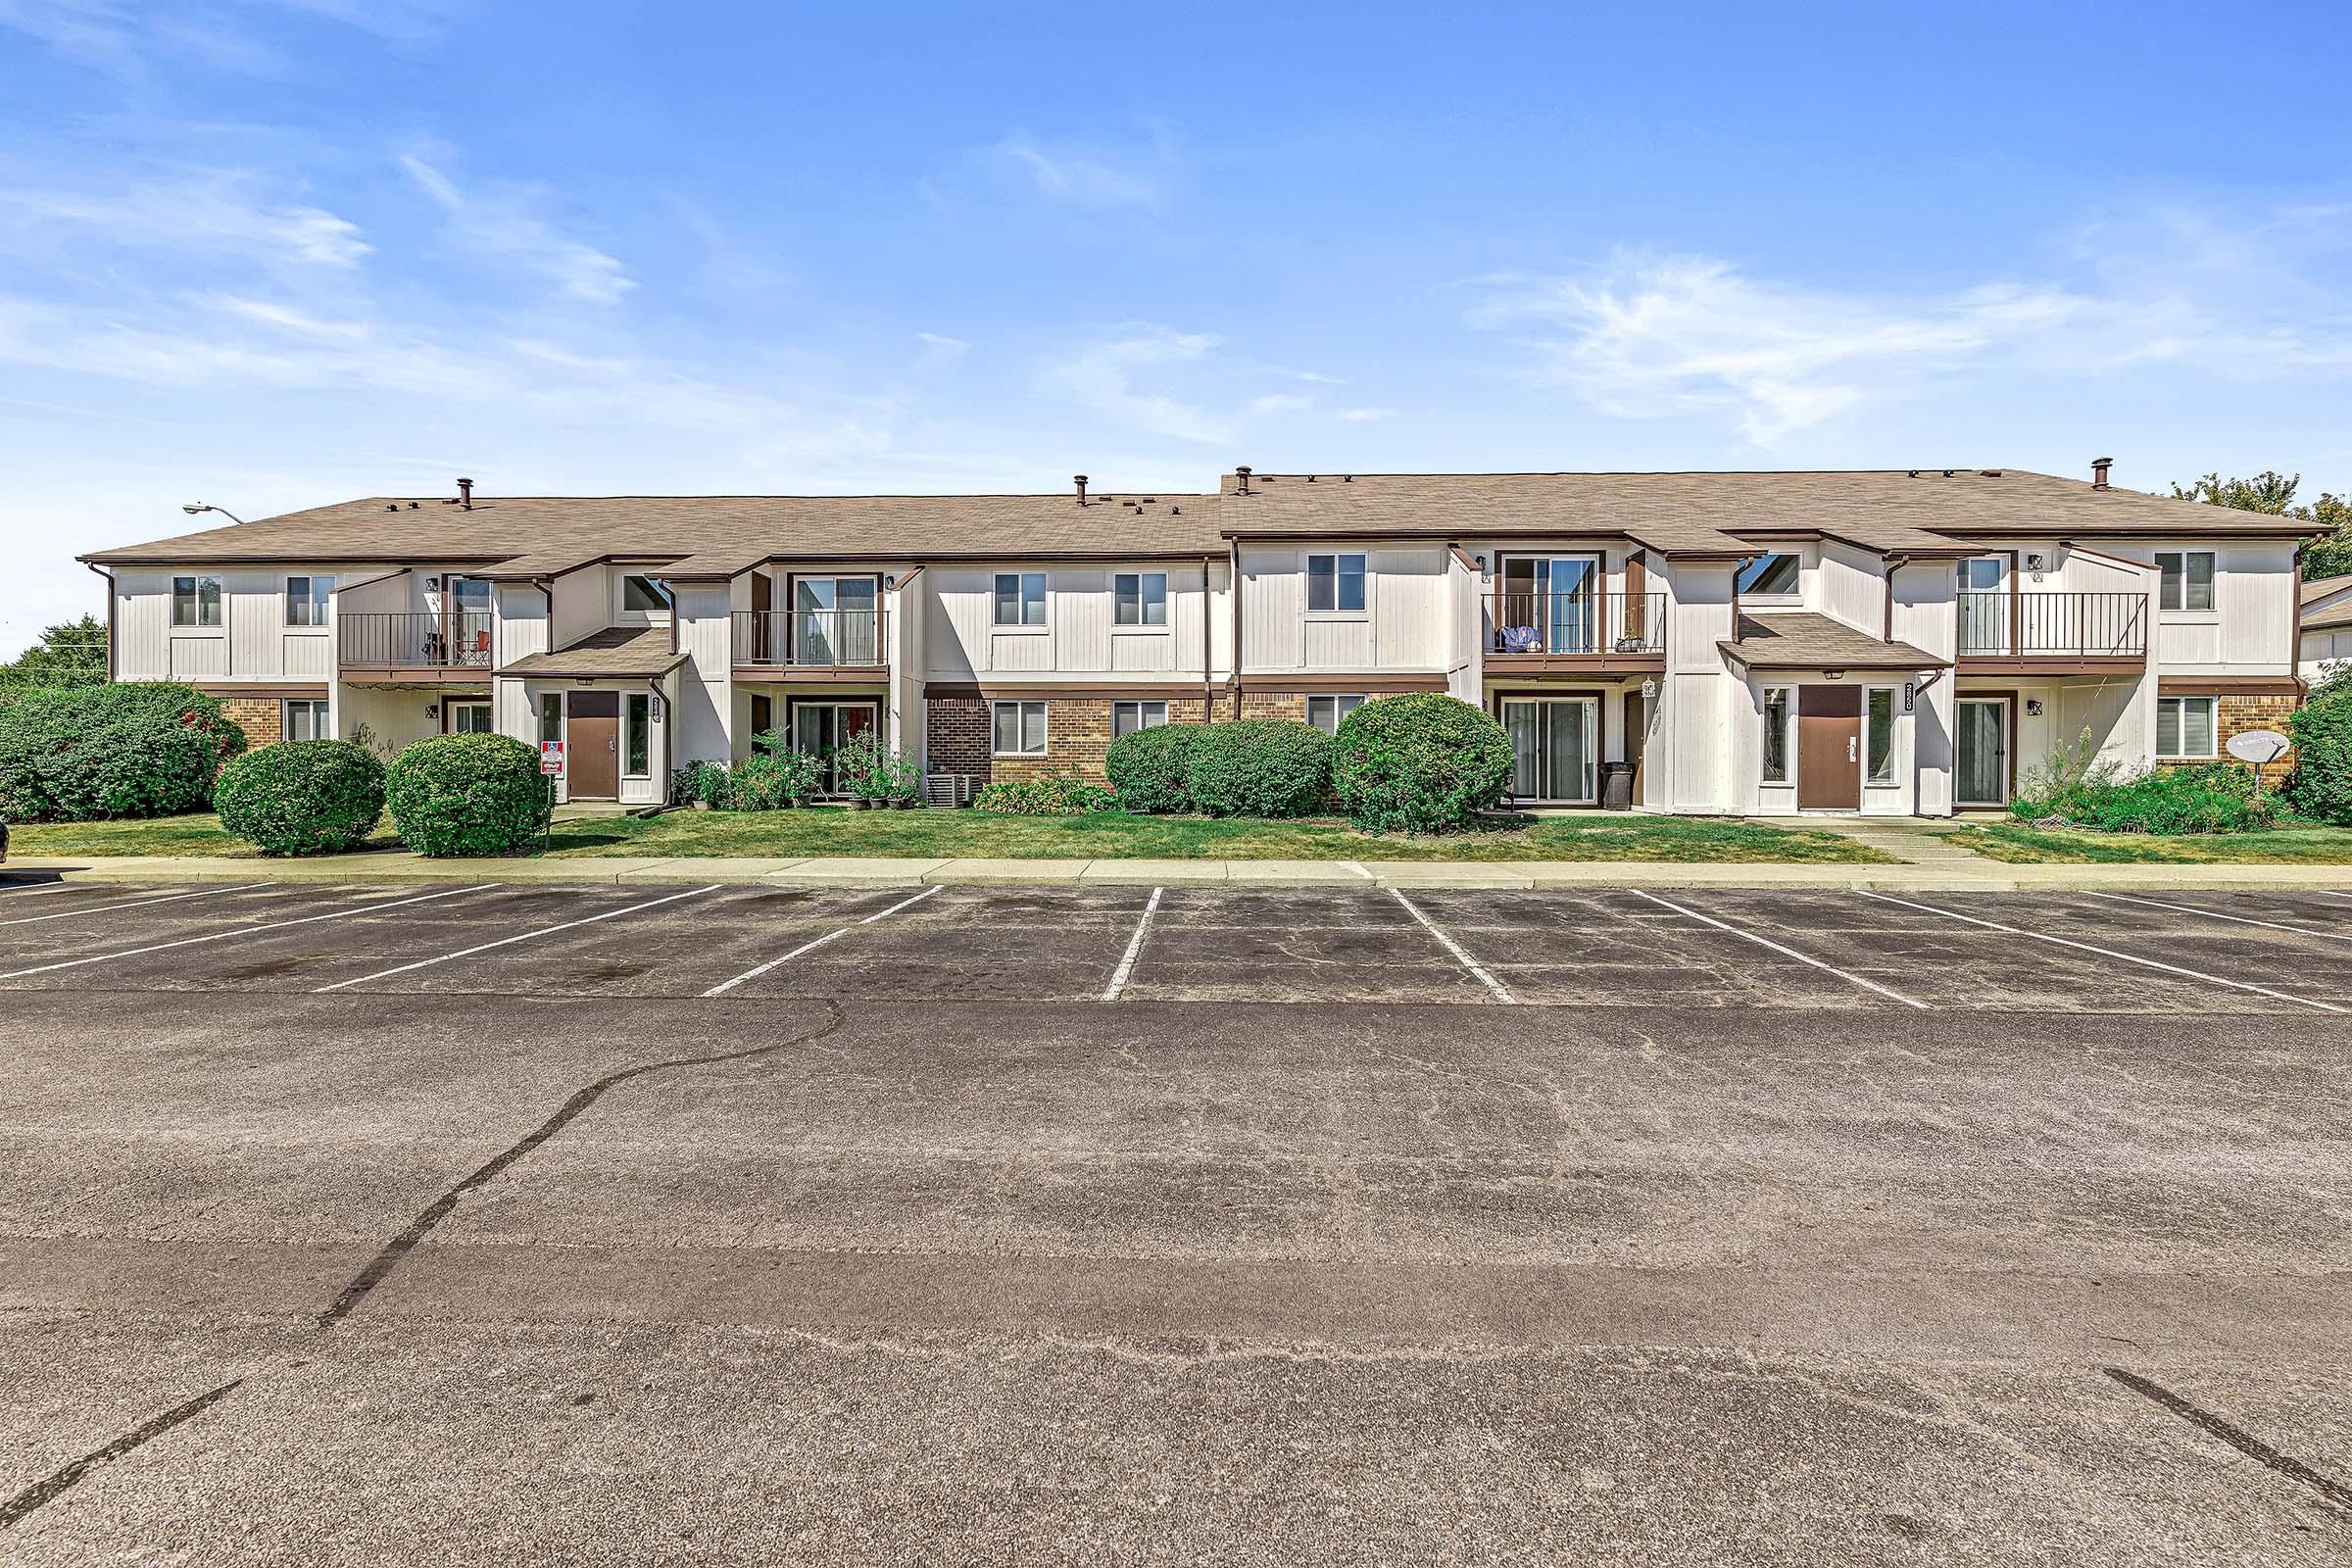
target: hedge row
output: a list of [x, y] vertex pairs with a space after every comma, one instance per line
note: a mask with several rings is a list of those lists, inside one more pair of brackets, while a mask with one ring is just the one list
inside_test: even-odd
[[208, 803], [220, 766], [246, 750], [246, 736], [223, 712], [220, 702], [183, 684], [118, 683], [14, 695], [0, 709], [0, 818], [16, 821], [74, 821], [160, 816], [200, 809]]

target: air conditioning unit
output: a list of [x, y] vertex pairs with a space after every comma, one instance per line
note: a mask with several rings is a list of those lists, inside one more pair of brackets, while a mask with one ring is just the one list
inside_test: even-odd
[[929, 773], [924, 776], [924, 804], [932, 808], [956, 808], [971, 806], [978, 781], [969, 775], [955, 773]]

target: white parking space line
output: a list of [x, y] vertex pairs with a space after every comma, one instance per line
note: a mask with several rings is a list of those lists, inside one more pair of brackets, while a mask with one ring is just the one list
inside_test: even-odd
[[1377, 877], [1355, 859], [1343, 859], [1340, 863], [1345, 867], [1360, 877], [1368, 881], [1377, 881]]
[[1842, 969], [1767, 938], [1695, 910], [1688, 908], [1639, 889], [1628, 889], [1635, 895], [1675, 912], [1752, 942], [1780, 954], [1895, 1001], [1922, 1010], [1931, 1010], [1927, 1004], [1854, 973]]
[[227, 930], [101, 955], [75, 958], [1, 973], [0, 981], [189, 946], [260, 934], [270, 931], [365, 914], [485, 890], [497, 884], [481, 885], [258, 925], [240, 926]]
[[1398, 889], [1391, 888], [1392, 896], [1460, 962], [1465, 969], [1486, 986], [1498, 1002], [1505, 1004], [1517, 1004], [1517, 999], [1502, 983], [1471, 957], [1465, 950], [1432, 920]]
[[941, 891], [943, 885], [933, 885], [914, 895], [873, 914], [828, 932], [785, 954], [711, 987], [701, 994], [704, 999], [718, 997], [863, 925], [869, 925], [924, 900]]
[[575, 920], [539, 928], [425, 959], [419, 960], [315, 988], [312, 994], [323, 994], [389, 977], [643, 910], [714, 891], [720, 886], [715, 884], [663, 897]]
[[0, 926], [36, 922], [122, 909], [134, 908], [208, 897], [220, 894], [247, 891], [268, 885], [256, 883], [169, 896], [148, 898], [109, 905], [90, 906], [0, 920]]
[[1165, 889], [1154, 887], [1134, 932], [1101, 999], [1104, 1003], [1115, 1002], [1126, 987], [1146, 938], [1150, 924], [1160, 905]]
[[2117, 902], [2135, 904], [2212, 919], [2262, 927], [2294, 934], [2352, 943], [2352, 934], [2326, 931], [2168, 903], [2139, 897], [2090, 891], [2085, 896]]
[[2328, 1012], [2342, 1012], [2346, 1009], [2334, 1004], [2110, 949], [1931, 906], [1862, 889], [1861, 896], [2012, 935], [2017, 935], [2229, 988], [2244, 991]]

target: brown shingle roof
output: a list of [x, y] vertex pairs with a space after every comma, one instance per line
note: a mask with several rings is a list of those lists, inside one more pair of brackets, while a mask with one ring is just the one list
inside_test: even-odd
[[2340, 574], [2304, 581], [2300, 588], [2300, 603], [2308, 605], [2336, 593], [2352, 587], [2352, 574]]
[[610, 627], [558, 651], [528, 655], [502, 668], [499, 673], [539, 676], [624, 678], [661, 676], [684, 661], [686, 655], [672, 651], [670, 627], [664, 625], [646, 627]]
[[1738, 662], [1759, 669], [1823, 668], [1918, 669], [1946, 666], [1952, 662], [1901, 642], [1884, 642], [1829, 616], [1805, 611], [1740, 616], [1738, 640], [1720, 641], [1717, 646]]

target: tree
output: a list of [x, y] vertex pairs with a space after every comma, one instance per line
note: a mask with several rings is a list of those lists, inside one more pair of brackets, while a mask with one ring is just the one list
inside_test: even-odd
[[2176, 482], [2171, 487], [2174, 498], [2270, 514], [2289, 516], [2327, 530], [2325, 536], [2308, 543], [2300, 558], [2301, 575], [2306, 580], [2352, 572], [2352, 497], [2324, 492], [2315, 504], [2293, 506], [2301, 475], [2283, 476], [2271, 469], [2247, 479], [2222, 479], [2218, 472], [2206, 474], [2184, 489]]
[[0, 664], [0, 688], [50, 687], [104, 683], [107, 669], [107, 627], [93, 616], [85, 614], [79, 621], [48, 626], [37, 643], [14, 661]]

